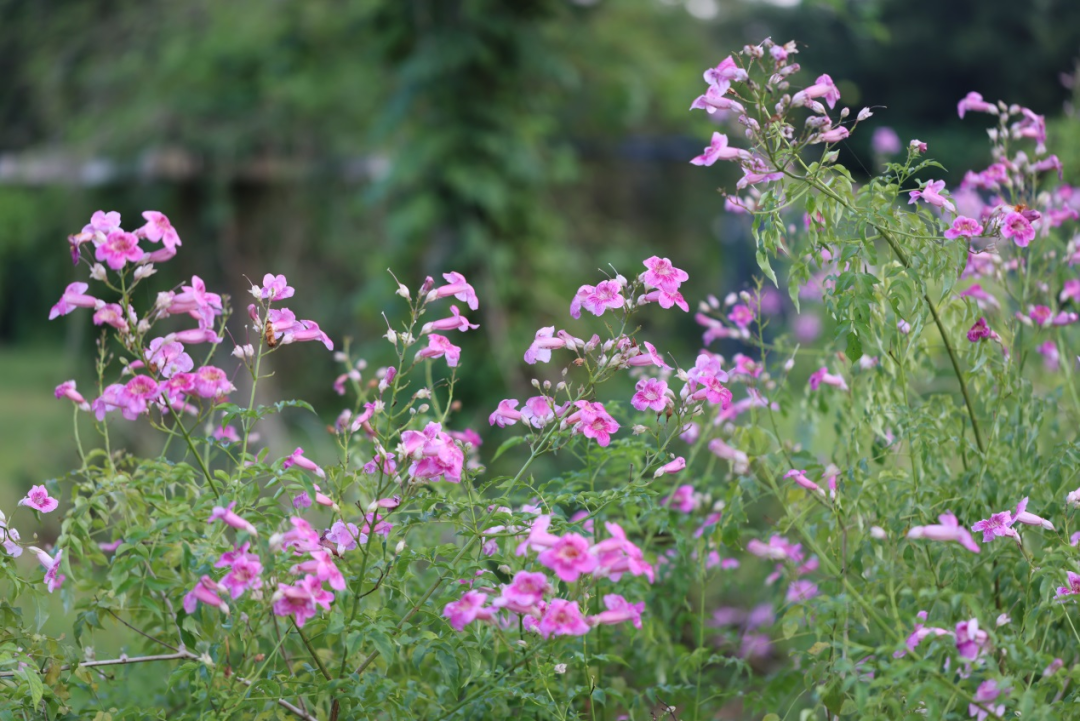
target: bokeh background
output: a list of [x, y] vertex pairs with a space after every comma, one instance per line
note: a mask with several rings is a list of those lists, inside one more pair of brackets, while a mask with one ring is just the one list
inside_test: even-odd
[[[0, 502], [7, 506], [34, 484], [74, 466], [70, 404], [53, 400], [52, 387], [70, 377], [91, 388], [95, 332], [84, 312], [49, 323], [47, 313], [65, 285], [86, 274], [69, 262], [66, 239], [98, 209], [119, 210], [132, 228], [147, 207], [167, 213], [184, 241], [179, 257], [160, 267], [158, 287], [199, 275], [242, 305], [251, 279], [283, 271], [298, 290], [292, 306], [375, 363], [389, 358], [381, 312], [396, 312], [389, 269], [414, 289], [425, 275], [456, 269], [466, 274], [482, 296], [478, 332], [463, 340], [469, 371], [459, 393], [472, 427], [486, 427], [486, 415], [502, 397], [527, 395], [529, 374], [520, 356], [538, 326], [568, 323], [567, 306], [574, 290], [610, 264], [629, 275], [655, 252], [692, 272], [684, 291], [689, 303], [753, 286], [755, 269], [747, 219], [725, 213], [718, 188], [735, 188], [735, 168], [698, 169], [688, 165], [715, 127], [704, 113], [686, 110], [704, 87], [701, 71], [750, 41], [798, 39], [805, 81], [828, 71], [853, 109], [873, 105], [876, 115], [841, 146], [842, 160], [859, 177], [877, 169], [882, 159], [871, 150], [872, 130], [882, 125], [927, 142], [954, 187], [966, 170], [987, 165], [984, 123], [959, 121], [955, 102], [970, 90], [1028, 106], [1048, 117], [1052, 144], [1074, 182], [1080, 162], [1080, 132], [1070, 106], [1080, 47], [1080, 4], [1074, 0], [956, 0], [916, 3], [905, 0], [327, 0], [0, 0]], [[324, 418], [297, 413], [264, 430], [286, 453], [293, 443], [320, 444], [323, 426], [341, 407], [330, 386], [338, 370], [321, 345], [304, 344], [277, 355], [268, 396], [312, 399]], [[647, 333], [666, 350], [688, 358], [702, 343], [692, 316], [668, 315]]]

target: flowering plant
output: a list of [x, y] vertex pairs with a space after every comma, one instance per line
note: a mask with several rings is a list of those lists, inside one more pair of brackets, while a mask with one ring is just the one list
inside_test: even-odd
[[[457, 383], [470, 361], [453, 336], [476, 329], [481, 298], [458, 271], [397, 288], [403, 310], [387, 325], [388, 363], [375, 368], [286, 307], [304, 301], [283, 275], [266, 274], [238, 322], [230, 322], [231, 299], [211, 292], [199, 278], [144, 301], [156, 267], [178, 253], [180, 235], [163, 214], [148, 210], [138, 230], [123, 230], [118, 212], [98, 212], [69, 242], [72, 259], [90, 278], [69, 284], [49, 317], [85, 311], [102, 330], [90, 400], [69, 380], [55, 387], [56, 398], [72, 403], [80, 468], [32, 490], [0, 520], [0, 583], [12, 590], [0, 607], [0, 710], [73, 718], [96, 714], [288, 718], [481, 718], [526, 714], [542, 718], [714, 718], [721, 714], [884, 717], [989, 718], [1015, 710], [1026, 718], [1056, 718], [1072, 697], [1072, 596], [1080, 595], [1071, 509], [1080, 503], [1075, 425], [1080, 407], [1072, 377], [1079, 283], [1070, 270], [1080, 253], [1062, 234], [1077, 219], [1080, 194], [1045, 181], [1061, 164], [1047, 152], [1043, 117], [969, 93], [957, 110], [994, 116], [992, 165], [949, 193], [918, 140], [880, 176], [858, 187], [832, 148], [874, 113], [866, 108], [852, 120], [828, 74], [794, 92], [796, 45], [765, 41], [705, 71], [706, 90], [691, 107], [735, 119], [749, 143], [740, 149], [719, 131], [694, 165], [737, 162], [743, 174], [726, 208], [752, 216], [758, 263], [773, 284], [782, 269], [796, 310], [820, 302], [835, 331], [822, 347], [804, 346], [798, 324], [781, 329], [782, 300], [761, 282], [697, 306], [706, 347], [721, 338], [742, 346], [729, 360], [707, 349], [681, 359], [655, 348], [639, 325], [658, 315], [690, 311], [681, 263], [653, 255], [633, 274], [612, 273], [569, 298], [570, 328], [540, 327], [521, 359], [535, 371], [535, 396], [502, 400], [490, 413], [486, 436], [461, 426]], [[343, 368], [332, 387], [347, 401], [322, 447], [276, 448], [259, 440], [260, 422], [304, 402], [255, 403], [274, 356], [306, 341], [320, 342]], [[134, 455], [120, 441], [129, 423], [157, 432], [163, 440], [151, 458]], [[47, 513], [64, 514], [52, 544], [26, 542]], [[67, 630], [43, 633], [58, 595]], [[98, 442], [92, 447], [78, 434], [81, 418], [91, 419]]]

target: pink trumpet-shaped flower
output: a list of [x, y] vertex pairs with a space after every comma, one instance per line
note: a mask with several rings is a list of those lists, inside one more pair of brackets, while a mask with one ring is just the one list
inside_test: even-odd
[[915, 623], [914, 630], [912, 634], [908, 637], [905, 644], [906, 649], [894, 652], [893, 657], [900, 658], [915, 650], [924, 638], [931, 636], [937, 637], [947, 635], [952, 635], [952, 632], [944, 628], [932, 627], [926, 627], [921, 622], [927, 619], [927, 611], [920, 611], [917, 615], [919, 621]]
[[28, 549], [34, 552], [39, 562], [45, 570], [44, 580], [47, 589], [50, 594], [61, 587], [66, 578], [63, 574], [59, 573], [62, 559], [63, 549], [57, 550], [55, 556], [51, 556], [46, 552], [41, 549], [32, 546]]
[[984, 652], [989, 640], [987, 632], [979, 628], [978, 619], [973, 618], [968, 621], [957, 623], [955, 629], [956, 645], [957, 651], [961, 658], [969, 660], [974, 660]]
[[24, 498], [18, 502], [18, 506], [26, 506], [43, 513], [48, 513], [56, 509], [59, 504], [58, 500], [50, 497], [48, 492], [44, 485], [34, 485]]
[[545, 594], [551, 591], [552, 587], [545, 574], [537, 572], [518, 571], [510, 584], [503, 586], [501, 596], [493, 602], [496, 607], [506, 608], [517, 613], [530, 614], [536, 611], [542, 602]]
[[417, 352], [416, 358], [436, 359], [444, 357], [449, 367], [456, 367], [460, 359], [461, 348], [454, 345], [447, 337], [432, 332], [428, 337], [428, 346]]
[[949, 239], [954, 239], [961, 237], [971, 238], [981, 235], [983, 231], [983, 227], [977, 220], [963, 216], [958, 216], [953, 222], [952, 227], [944, 232], [944, 236]]
[[54, 391], [54, 396], [58, 399], [66, 397], [74, 403], [81, 410], [86, 411], [90, 411], [90, 405], [80, 393], [76, 389], [76, 382], [73, 380], [68, 380], [56, 387]]
[[590, 630], [590, 626], [582, 615], [577, 603], [562, 599], [554, 599], [548, 605], [543, 616], [537, 626], [538, 631], [546, 638], [555, 635], [584, 635]]
[[933, 180], [926, 183], [924, 187], [919, 190], [914, 190], [909, 192], [910, 199], [908, 204], [914, 204], [920, 199], [931, 205], [955, 212], [955, 207], [949, 199], [939, 194], [945, 188], [945, 181], [941, 180]]
[[975, 703], [969, 703], [969, 717], [973, 717], [978, 721], [983, 721], [991, 715], [998, 718], [1002, 717], [1005, 712], [1005, 704], [999, 704], [995, 707], [993, 703], [1001, 693], [1009, 691], [999, 689], [995, 679], [988, 679], [979, 685], [973, 697]]
[[830, 109], [834, 108], [836, 103], [840, 98], [840, 93], [835, 84], [829, 75], [823, 74], [817, 78], [815, 84], [808, 87], [801, 91], [795, 93], [792, 97], [791, 103], [794, 108], [808, 104], [809, 100], [820, 97], [824, 98]]
[[252, 286], [252, 294], [261, 299], [273, 302], [284, 300], [293, 297], [295, 293], [295, 289], [289, 285], [285, 276], [280, 274], [276, 275], [268, 273], [264, 275], [262, 287], [256, 286]]
[[784, 478], [792, 478], [800, 486], [810, 491], [817, 493], [823, 497], [825, 494], [824, 490], [814, 482], [807, 477], [804, 470], [793, 469], [784, 474]]
[[334, 598], [333, 593], [323, 590], [320, 579], [309, 574], [296, 584], [290, 585], [278, 583], [278, 590], [273, 597], [273, 613], [279, 617], [292, 616], [298, 626], [302, 627], [308, 619], [316, 615], [318, 606], [328, 609]]
[[616, 280], [607, 280], [599, 283], [595, 286], [585, 285], [580, 287], [571, 303], [570, 310], [570, 315], [575, 318], [580, 318], [581, 307], [597, 316], [602, 315], [606, 310], [622, 308], [626, 302], [622, 292], [622, 284]]
[[451, 306], [451, 315], [450, 317], [427, 323], [422, 328], [422, 334], [429, 333], [434, 330], [445, 331], [451, 330], [466, 331], [472, 329], [477, 329], [480, 325], [470, 323], [466, 317], [462, 315], [456, 306]]
[[536, 333], [534, 340], [524, 355], [524, 359], [529, 365], [538, 362], [549, 362], [551, 358], [551, 350], [565, 347], [567, 343], [566, 339], [559, 337], [555, 337], [555, 329], [553, 325], [539, 329]]
[[713, 132], [710, 145], [703, 150], [702, 154], [693, 158], [690, 163], [699, 166], [710, 166], [719, 160], [749, 160], [752, 156], [747, 150], [734, 147], [728, 145], [728, 139], [726, 135], [718, 132]]
[[959, 543], [965, 548], [975, 553], [979, 553], [980, 549], [966, 528], [960, 526], [956, 517], [950, 511], [939, 516], [940, 524], [921, 526], [915, 526], [910, 529], [907, 535], [909, 539], [924, 539], [939, 541], [953, 541]]
[[689, 279], [689, 275], [684, 271], [674, 267], [671, 261], [666, 258], [660, 258], [654, 255], [642, 262], [647, 269], [640, 277], [645, 286], [669, 292], [676, 292], [682, 283]]
[[128, 262], [138, 262], [143, 258], [144, 252], [138, 247], [138, 238], [135, 234], [126, 232], [118, 229], [108, 233], [104, 241], [96, 246], [95, 256], [97, 260], [105, 263], [114, 270], [122, 269]]
[[631, 406], [640, 411], [651, 410], [657, 413], [661, 413], [668, 407], [674, 404], [673, 395], [664, 380], [652, 378], [646, 378], [638, 381], [636, 385], [636, 391], [631, 400]]
[[150, 210], [142, 213], [143, 218], [148, 222], [136, 232], [151, 242], [162, 242], [164, 247], [170, 251], [175, 251], [175, 248], [182, 245], [179, 235], [167, 217], [162, 213]]
[[1001, 222], [1001, 233], [1002, 237], [1007, 239], [1011, 238], [1018, 247], [1025, 247], [1035, 238], [1035, 231], [1030, 222], [1023, 214], [1014, 211], [1007, 214]]
[[1067, 573], [1067, 586], [1057, 587], [1056, 594], [1059, 598], [1071, 595], [1080, 595], [1080, 575], [1069, 570]]
[[104, 305], [104, 302], [85, 294], [89, 284], [76, 282], [68, 285], [59, 301], [50, 309], [49, 320], [68, 314], [76, 308], [97, 308]]
[[720, 85], [724, 83], [737, 82], [745, 82], [748, 78], [747, 70], [737, 66], [734, 56], [729, 55], [714, 68], [707, 69], [704, 73], [704, 80], [711, 85]]
[[501, 428], [515, 424], [522, 416], [521, 412], [516, 409], [520, 402], [515, 399], [505, 399], [499, 402], [497, 409], [489, 417], [489, 425], [497, 425]]
[[553, 570], [558, 577], [567, 582], [574, 582], [583, 574], [591, 573], [598, 566], [598, 559], [590, 550], [590, 544], [584, 537], [575, 533], [568, 533], [563, 536], [553, 545], [539, 554], [538, 559], [541, 564]]
[[305, 457], [302, 447], [297, 447], [292, 454], [285, 459], [282, 464], [282, 470], [286, 470], [294, 465], [298, 467], [313, 473], [321, 478], [325, 478], [325, 471], [310, 459]]
[[1019, 503], [1014, 513], [1014, 521], [1020, 523], [1027, 525], [1039, 526], [1047, 530], [1054, 531], [1055, 529], [1051, 522], [1035, 514], [1026, 511], [1028, 501], [1028, 497], [1024, 497]]
[[731, 85], [725, 82], [718, 84], [711, 85], [703, 95], [699, 96], [692, 102], [690, 109], [705, 109], [709, 114], [713, 114], [718, 110], [729, 111], [740, 114], [746, 113], [744, 106], [735, 99], [727, 95]]
[[259, 536], [256, 528], [249, 522], [245, 520], [233, 511], [237, 502], [233, 501], [226, 507], [214, 506], [207, 522], [212, 523], [216, 520], [220, 520], [235, 529], [244, 531], [253, 536]]
[[453, 296], [462, 302], [466, 303], [471, 310], [478, 310], [478, 300], [475, 291], [462, 274], [455, 272], [451, 272], [442, 274], [447, 284], [429, 292], [426, 297], [427, 302], [431, 302], [437, 299]]
[[641, 615], [645, 607], [644, 602], [630, 603], [623, 596], [615, 594], [609, 594], [602, 597], [607, 610], [589, 618], [589, 622], [593, 624], [616, 624], [631, 621], [635, 628], [642, 629]]
[[685, 458], [681, 456], [663, 465], [654, 472], [654, 478], [658, 478], [664, 475], [669, 474], [678, 473], [686, 468], [686, 462]]
[[482, 608], [487, 599], [488, 594], [477, 591], [468, 591], [457, 601], [447, 604], [444, 608], [442, 615], [447, 618], [452, 628], [459, 632], [475, 620], [489, 620], [494, 614], [495, 608]]
[[682, 485], [675, 489], [665, 502], [665, 505], [687, 514], [691, 513], [698, 507], [698, 502], [695, 496], [695, 488], [691, 485]]
[[972, 91], [957, 103], [958, 116], [962, 119], [967, 111], [991, 113], [992, 114], [998, 114], [998, 109], [996, 105], [985, 101], [980, 93]]
[[832, 386], [844, 391], [848, 391], [848, 387], [842, 376], [830, 374], [827, 368], [823, 366], [817, 371], [812, 374], [809, 379], [809, 383], [811, 390], [817, 390], [823, 384]]
[[209, 576], [203, 575], [189, 593], [184, 596], [183, 607], [186, 613], [193, 614], [200, 602], [207, 605], [219, 608], [225, 613], [229, 612], [228, 606], [218, 594], [226, 589], [216, 582]]

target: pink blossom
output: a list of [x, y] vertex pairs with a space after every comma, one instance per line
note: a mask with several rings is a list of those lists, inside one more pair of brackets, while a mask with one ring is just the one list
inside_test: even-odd
[[1016, 531], [1011, 528], [1015, 521], [1010, 511], [1004, 511], [993, 514], [987, 519], [981, 520], [972, 526], [971, 530], [975, 532], [982, 532], [983, 536], [983, 543], [987, 543], [991, 541], [996, 537], [1016, 537]]
[[570, 308], [571, 317], [579, 318], [581, 307], [597, 316], [601, 315], [608, 309], [615, 309], [622, 308], [626, 302], [622, 294], [622, 284], [616, 280], [605, 280], [595, 286], [585, 285], [581, 286], [575, 296]]
[[850, 133], [847, 127], [837, 126], [825, 131], [818, 133], [811, 141], [811, 143], [836, 143], [849, 137]]
[[723, 384], [728, 381], [728, 375], [722, 368], [719, 358], [713, 354], [703, 351], [697, 356], [694, 367], [687, 371], [687, 380], [683, 395], [691, 400], [706, 400], [710, 403], [719, 404], [724, 411], [731, 406], [732, 394]]
[[623, 574], [628, 572], [635, 576], [644, 575], [651, 584], [654, 580], [654, 572], [652, 566], [645, 560], [640, 548], [628, 540], [624, 531], [617, 523], [605, 522], [605, 526], [610, 536], [594, 545], [589, 551], [598, 558], [598, 565], [595, 571], [597, 576], [610, 578], [617, 582]]
[[655, 346], [647, 341], [644, 341], [641, 345], [636, 347], [638, 353], [630, 357], [625, 361], [626, 365], [630, 367], [642, 367], [653, 366], [665, 369], [670, 369], [670, 367], [656, 349]]
[[998, 114], [998, 109], [996, 105], [985, 101], [980, 93], [972, 91], [957, 103], [958, 116], [962, 119], [967, 111], [991, 113], [992, 114]]
[[168, 342], [165, 338], [154, 338], [144, 354], [152, 370], [158, 372], [163, 378], [168, 379], [178, 373], [185, 373], [191, 371], [193, 367], [193, 362], [190, 356], [184, 352], [184, 347], [182, 343], [175, 341]]
[[338, 554], [342, 554], [346, 551], [356, 549], [358, 545], [362, 545], [368, 541], [368, 534], [361, 533], [355, 524], [340, 521], [336, 521], [324, 535], [324, 539], [334, 545]]
[[939, 193], [945, 188], [945, 181], [941, 180], [935, 181], [928, 181], [922, 189], [909, 192], [910, 199], [908, 204], [912, 204], [920, 199], [931, 205], [955, 212], [955, 206], [946, 198]]
[[605, 447], [609, 445], [611, 436], [621, 428], [617, 421], [608, 414], [603, 405], [598, 402], [578, 401], [574, 404], [579, 410], [567, 418], [567, 423], [573, 425], [575, 431], [580, 432], [587, 438], [595, 439], [600, 446]]
[[528, 399], [520, 412], [520, 416], [523, 423], [527, 423], [536, 428], [542, 428], [549, 422], [555, 418], [555, 413], [550, 399], [545, 396], [535, 396]]
[[824, 98], [830, 109], [834, 108], [836, 103], [840, 98], [840, 93], [830, 76], [825, 73], [817, 78], [814, 84], [794, 94], [791, 101], [792, 106], [795, 107], [806, 105], [809, 100], [820, 97]]
[[290, 573], [297, 574], [311, 574], [321, 582], [328, 582], [331, 588], [340, 591], [346, 588], [345, 579], [335, 564], [331, 554], [323, 550], [310, 551], [310, 558], [300, 563], [296, 564], [290, 569]]
[[539, 554], [538, 559], [541, 564], [553, 570], [558, 577], [567, 582], [574, 582], [583, 574], [591, 573], [598, 565], [598, 558], [590, 552], [590, 546], [588, 541], [580, 535], [575, 533], [567, 533], [558, 539], [556, 543]]
[[297, 626], [302, 627], [306, 621], [317, 613], [317, 606], [321, 606], [328, 610], [334, 598], [333, 593], [323, 590], [321, 582], [317, 577], [309, 575], [294, 585], [278, 584], [278, 589], [273, 598], [273, 611], [278, 617], [293, 616]]
[[745, 304], [739, 304], [734, 306], [728, 316], [728, 320], [740, 328], [746, 328], [755, 320], [755, 312]]
[[286, 470], [295, 464], [298, 467], [313, 473], [321, 478], [325, 478], [325, 472], [313, 461], [305, 457], [302, 447], [297, 447], [292, 454], [284, 459], [282, 466], [282, 470]]
[[57, 386], [54, 390], [54, 396], [58, 399], [66, 397], [74, 403], [81, 410], [86, 411], [90, 411], [90, 406], [85, 399], [76, 389], [76, 382], [73, 380], [69, 380]]
[[143, 413], [148, 411], [149, 403], [154, 402], [159, 398], [161, 391], [159, 384], [152, 378], [146, 375], [137, 375], [124, 385], [118, 395], [118, 406], [126, 420], [135, 420]]
[[291, 517], [289, 521], [293, 528], [277, 537], [271, 538], [271, 548], [276, 547], [275, 541], [279, 542], [281, 548], [288, 550], [293, 549], [294, 553], [305, 553], [320, 549], [322, 546], [320, 537], [306, 520], [298, 517]]
[[501, 596], [493, 602], [493, 606], [505, 608], [518, 613], [529, 614], [533, 613], [542, 601], [544, 594], [551, 592], [552, 587], [544, 573], [520, 571], [515, 574], [511, 584], [503, 586]]
[[794, 581], [790, 584], [786, 593], [786, 601], [789, 603], [797, 603], [809, 600], [819, 594], [817, 585], [807, 580], [800, 579]]
[[76, 282], [68, 285], [59, 301], [50, 309], [49, 320], [68, 314], [78, 307], [87, 308], [97, 308], [105, 304], [101, 301], [85, 294], [89, 284]]
[[958, 216], [953, 222], [951, 228], [945, 231], [944, 236], [949, 239], [954, 239], [960, 237], [972, 238], [981, 235], [983, 231], [983, 227], [977, 220], [963, 216]]
[[844, 391], [849, 390], [842, 376], [829, 374], [827, 367], [823, 366], [817, 371], [812, 374], [809, 379], [809, 385], [812, 390], [817, 390], [823, 384], [832, 386]]
[[668, 406], [673, 405], [673, 395], [669, 389], [666, 382], [660, 379], [650, 378], [645, 378], [638, 381], [636, 385], [636, 391], [631, 400], [632, 407], [640, 411], [650, 409], [657, 413], [663, 412]]
[[189, 593], [184, 596], [182, 604], [185, 611], [189, 615], [194, 613], [199, 603], [219, 608], [224, 612], [228, 613], [228, 605], [220, 598], [219, 593], [226, 590], [209, 576], [203, 575]]
[[237, 502], [233, 501], [226, 507], [214, 506], [211, 514], [208, 520], [208, 524], [212, 523], [216, 520], [220, 520], [235, 529], [244, 531], [257, 538], [258, 533], [255, 527], [249, 522], [245, 520], [233, 511]]
[[551, 350], [564, 347], [568, 344], [564, 338], [554, 338], [555, 332], [554, 326], [540, 328], [536, 333], [534, 340], [525, 354], [524, 359], [529, 365], [538, 362], [549, 362], [551, 358]]
[[18, 506], [27, 506], [42, 513], [48, 513], [56, 509], [59, 504], [58, 500], [50, 497], [45, 485], [34, 485], [24, 498], [18, 502]]
[[1045, 116], [1039, 115], [1027, 108], [1021, 108], [1022, 119], [1010, 126], [1010, 132], [1014, 138], [1028, 138], [1037, 141], [1036, 152], [1040, 154], [1045, 152], [1046, 130]]
[[803, 556], [801, 544], [791, 544], [784, 536], [772, 535], [767, 544], [757, 539], [751, 539], [747, 544], [746, 550], [756, 556], [776, 560], [789, 560], [799, 564], [802, 560]]
[[642, 262], [647, 269], [639, 278], [646, 287], [672, 292], [676, 292], [682, 283], [689, 279], [689, 275], [684, 271], [674, 267], [671, 261], [667, 258], [660, 258], [654, 255]]
[[263, 284], [261, 287], [257, 286], [252, 286], [252, 293], [255, 297], [272, 302], [284, 300], [294, 296], [296, 290], [289, 285], [285, 276], [280, 274], [278, 275], [268, 273], [263, 276]]
[[560, 537], [552, 534], [548, 531], [551, 520], [551, 515], [539, 515], [529, 526], [529, 533], [526, 539], [520, 543], [516, 550], [516, 556], [523, 556], [531, 549], [535, 551], [544, 551], [551, 548], [560, 541]]
[[544, 638], [554, 635], [584, 635], [590, 630], [590, 626], [582, 615], [577, 603], [562, 599], [553, 599], [548, 605], [536, 628]]
[[919, 154], [927, 152], [927, 143], [921, 141], [917, 139], [912, 139], [909, 143], [909, 149]]
[[677, 291], [671, 293], [661, 290], [654, 290], [639, 297], [638, 301], [639, 305], [653, 302], [657, 302], [663, 309], [669, 309], [676, 306], [685, 312], [689, 312], [689, 306], [682, 294]]
[[114, 230], [107, 235], [104, 241], [97, 245], [95, 255], [97, 260], [105, 263], [114, 270], [118, 270], [124, 267], [127, 262], [137, 262], [143, 258], [144, 253], [138, 246], [138, 237], [134, 234], [119, 230]]
[[124, 384], [111, 384], [104, 389], [101, 396], [93, 401], [91, 405], [96, 417], [99, 422], [104, 420], [106, 413], [119, 409], [121, 406], [120, 395], [124, 388]]
[[480, 325], [470, 323], [466, 317], [462, 315], [456, 306], [451, 306], [451, 315], [450, 317], [427, 323], [422, 328], [422, 334], [429, 333], [434, 330], [446, 331], [451, 330], [457, 330], [463, 332], [472, 329], [476, 329]]
[[734, 56], [729, 55], [714, 68], [710, 68], [705, 71], [704, 76], [705, 81], [712, 85], [719, 85], [724, 83], [737, 82], [745, 82], [748, 78], [747, 70], [737, 66]]
[[130, 328], [124, 316], [124, 310], [117, 304], [111, 303], [102, 305], [94, 314], [92, 320], [95, 325], [101, 325], [106, 324], [119, 330], [126, 333]]
[[1008, 213], [1001, 222], [1001, 233], [1002, 237], [1007, 239], [1011, 238], [1018, 247], [1025, 247], [1035, 238], [1035, 231], [1028, 219], [1018, 212], [1013, 211]]
[[164, 247], [169, 251], [175, 252], [175, 248], [182, 245], [178, 234], [167, 217], [158, 211], [143, 211], [142, 216], [148, 222], [135, 233], [152, 242], [162, 242]]
[[120, 229], [121, 221], [121, 214], [116, 211], [111, 211], [107, 212], [100, 210], [93, 212], [90, 223], [83, 227], [82, 233], [99, 233], [103, 236], [107, 235], [111, 232]]
[[227, 589], [232, 599], [237, 599], [247, 590], [259, 590], [263, 584], [261, 577], [262, 565], [258, 555], [247, 551], [250, 544], [246, 543], [239, 548], [222, 555], [214, 567], [226, 567], [230, 569], [222, 580], [220, 585]]
[[432, 333], [428, 337], [428, 346], [417, 352], [416, 359], [426, 358], [435, 359], [445, 357], [448, 367], [456, 367], [460, 359], [461, 348], [452, 344], [450, 340], [444, 336]]
[[663, 465], [654, 472], [654, 478], [658, 478], [664, 475], [678, 473], [686, 468], [686, 459], [680, 456], [669, 462]]
[[1055, 371], [1059, 369], [1060, 365], [1060, 358], [1058, 348], [1054, 341], [1047, 341], [1037, 347], [1037, 351], [1044, 357], [1044, 364], [1047, 369], [1051, 371]]
[[478, 299], [474, 290], [462, 274], [453, 271], [442, 275], [448, 284], [430, 291], [425, 298], [428, 303], [438, 299], [453, 296], [458, 300], [467, 304], [470, 309], [474, 311], [478, 309]]
[[731, 462], [735, 473], [745, 473], [749, 466], [749, 459], [746, 453], [729, 445], [719, 438], [713, 438], [707, 445], [708, 450], [718, 457]]
[[985, 339], [998, 340], [997, 334], [989, 328], [985, 319], [980, 317], [967, 333], [967, 339], [971, 342], [975, 343]]
[[784, 474], [784, 479], [793, 478], [796, 484], [810, 491], [817, 493], [823, 497], [826, 493], [815, 483], [806, 476], [804, 470], [793, 469]]
[[235, 386], [231, 383], [223, 370], [214, 366], [202, 366], [194, 374], [194, 393], [200, 397], [210, 399], [219, 399], [235, 390]]
[[489, 620], [494, 614], [494, 608], [482, 608], [489, 594], [470, 590], [465, 593], [458, 601], [452, 602], [445, 606], [442, 615], [448, 619], [452, 628], [459, 632], [475, 620]]
[[959, 543], [965, 548], [974, 553], [979, 553], [980, 550], [968, 530], [960, 526], [955, 516], [950, 511], [939, 516], [940, 525], [915, 526], [910, 529], [907, 535], [908, 539], [926, 539], [938, 541], [953, 541]]
[[1071, 300], [1074, 302], [1080, 303], [1080, 280], [1074, 279], [1070, 279], [1065, 281], [1063, 288], [1059, 296], [1059, 301], [1064, 302], [1067, 300]]
[[611, 625], [631, 621], [636, 629], [642, 629], [641, 615], [645, 607], [644, 602], [630, 604], [622, 595], [608, 594], [602, 598], [607, 609], [589, 619], [590, 623]]
[[749, 186], [756, 185], [762, 183], [770, 183], [783, 178], [783, 172], [779, 171], [768, 166], [762, 158], [758, 157], [754, 157], [753, 159], [742, 166], [743, 176], [736, 184], [737, 190], [742, 190]]
[[1047, 530], [1054, 531], [1055, 529], [1051, 522], [1035, 514], [1025, 511], [1029, 500], [1026, 496], [1018, 504], [1013, 514], [1013, 521], [1027, 525], [1039, 526]]
[[1067, 586], [1057, 587], [1056, 594], [1059, 598], [1071, 595], [1080, 595], [1080, 575], [1071, 571], [1067, 571]]
[[745, 112], [744, 106], [735, 99], [729, 96], [730, 84], [726, 83], [711, 85], [703, 95], [699, 96], [692, 102], [690, 109], [704, 109], [710, 114], [714, 114], [717, 110], [730, 111], [741, 114]]
[[998, 688], [996, 679], [988, 679], [979, 685], [973, 698], [975, 703], [969, 703], [969, 716], [976, 718], [976, 721], [984, 721], [989, 715], [1000, 718], [1005, 714], [1005, 704], [1000, 704], [995, 707], [993, 703], [1003, 691]]
[[925, 627], [921, 622], [927, 619], [927, 611], [920, 611], [917, 615], [919, 622], [915, 623], [914, 630], [912, 634], [908, 637], [905, 644], [906, 649], [896, 651], [893, 655], [894, 658], [903, 658], [907, 653], [915, 650], [924, 638], [931, 636], [935, 636], [952, 635], [952, 632], [942, 628], [932, 627]]
[[[20, 535], [15, 528], [8, 527], [6, 519], [0, 511], [0, 539], [3, 539], [0, 543], [8, 554], [15, 558], [21, 556], [23, 552], [23, 547], [19, 545]], [[51, 557], [49, 560], [51, 565]]]
[[497, 409], [489, 417], [489, 425], [497, 425], [501, 428], [515, 424], [522, 416], [521, 412], [516, 410], [520, 402], [515, 399], [503, 399], [498, 405]]
[[873, 151], [879, 155], [891, 156], [900, 152], [902, 148], [900, 139], [896, 132], [891, 127], [881, 126], [875, 129], [872, 135], [871, 144]]
[[666, 505], [675, 509], [683, 513], [692, 513], [698, 507], [698, 502], [695, 496], [695, 488], [691, 485], [681, 485], [675, 489], [665, 502]]
[[981, 284], [975, 284], [958, 294], [961, 297], [970, 297], [975, 299], [978, 307], [982, 308], [986, 307], [999, 308], [1000, 304], [998, 300], [981, 286]]
[[[334, 350], [334, 343], [315, 321], [309, 320], [298, 320], [290, 328], [280, 334], [280, 341], [284, 346], [296, 342], [302, 342], [315, 341], [320, 342], [329, 350]], [[448, 352], [447, 358], [451, 357]]]
[[980, 628], [977, 619], [973, 618], [968, 621], [957, 623], [955, 628], [956, 648], [960, 657], [969, 660], [974, 660], [985, 651], [988, 641], [988, 633]]
[[[733, 147], [728, 145], [728, 139], [726, 135], [718, 132], [713, 132], [709, 146], [704, 149], [702, 154], [693, 158], [689, 163], [699, 166], [710, 166], [719, 160], [750, 160], [751, 154], [747, 150]], [[696, 107], [706, 107], [704, 103], [707, 96], [702, 96], [694, 102], [704, 101], [702, 105]], [[716, 107], [710, 104], [708, 107]]]

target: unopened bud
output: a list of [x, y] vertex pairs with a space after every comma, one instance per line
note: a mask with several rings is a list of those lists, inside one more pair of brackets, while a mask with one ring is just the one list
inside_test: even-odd
[[90, 276], [93, 280], [104, 281], [107, 276], [107, 271], [101, 263], [96, 263], [91, 267]]
[[399, 284], [397, 289], [396, 294], [406, 300], [410, 300], [411, 297], [409, 289], [403, 284]]
[[395, 554], [400, 555], [404, 550], [406, 546], [405, 541], [401, 540], [396, 544], [395, 549]]

